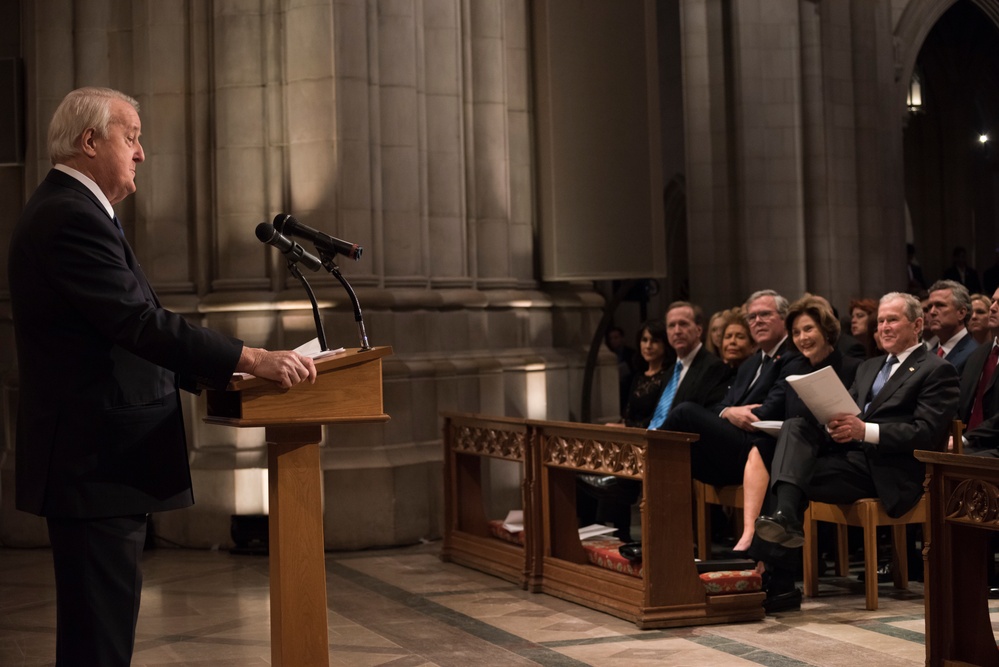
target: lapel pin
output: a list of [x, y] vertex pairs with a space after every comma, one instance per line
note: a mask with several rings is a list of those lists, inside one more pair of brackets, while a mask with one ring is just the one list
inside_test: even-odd
[[915, 370], [915, 368], [910, 366], [908, 370], [911, 372], [914, 372]]

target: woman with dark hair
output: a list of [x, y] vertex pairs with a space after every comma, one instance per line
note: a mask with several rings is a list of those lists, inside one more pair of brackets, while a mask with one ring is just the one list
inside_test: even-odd
[[[851, 386], [861, 360], [843, 355], [836, 347], [840, 332], [840, 324], [824, 299], [806, 296], [790, 306], [784, 322], [794, 345], [801, 354], [787, 363], [777, 384], [765, 403], [754, 411], [761, 420], [784, 420], [794, 417], [802, 417], [815, 421], [814, 417], [787, 381], [787, 376], [808, 374], [830, 365], [846, 387]], [[755, 519], [760, 515], [770, 478], [770, 470], [776, 446], [775, 438], [762, 433], [754, 439], [744, 471], [744, 532], [733, 550], [739, 556], [745, 556], [753, 539]]]
[[875, 300], [867, 298], [851, 300], [849, 306], [851, 334], [863, 344], [866, 350], [867, 358], [871, 358], [880, 354], [875, 335], [877, 328], [877, 315], [878, 305]]
[[648, 368], [642, 373], [637, 373], [633, 379], [627, 394], [627, 400], [622, 415], [623, 426], [647, 428], [653, 416], [661, 394], [665, 386], [665, 371], [669, 366], [664, 363], [669, 349], [664, 321], [660, 319], [651, 319], [644, 322], [639, 332], [638, 347], [641, 356]]

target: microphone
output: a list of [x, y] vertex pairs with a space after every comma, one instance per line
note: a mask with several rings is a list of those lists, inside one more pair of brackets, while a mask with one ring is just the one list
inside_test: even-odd
[[355, 260], [359, 259], [363, 251], [362, 247], [356, 244], [341, 240], [302, 224], [289, 214], [279, 214], [274, 218], [273, 227], [280, 233], [304, 238], [310, 241], [320, 250], [335, 254], [339, 254]]
[[300, 245], [280, 233], [271, 223], [262, 222], [257, 225], [255, 233], [259, 240], [276, 248], [292, 263], [300, 262], [311, 271], [317, 271], [323, 265], [318, 258], [304, 250]]

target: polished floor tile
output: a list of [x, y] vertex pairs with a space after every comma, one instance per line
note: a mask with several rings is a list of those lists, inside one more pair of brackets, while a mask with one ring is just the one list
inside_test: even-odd
[[[881, 585], [879, 611], [864, 611], [863, 587], [854, 579], [825, 578], [818, 598], [805, 601], [802, 611], [775, 615], [754, 623], [644, 631], [623, 620], [545, 595], [527, 593], [499, 579], [439, 560], [440, 543], [403, 548], [327, 554], [330, 664], [340, 667], [517, 667], [530, 665], [628, 667], [651, 665], [727, 666], [734, 665], [853, 667], [864, 665], [892, 667], [925, 663], [922, 586], [916, 583], [907, 592]], [[145, 582], [133, 665], [150, 667], [270, 665], [267, 557], [160, 548], [146, 552], [144, 563]], [[50, 554], [47, 550], [0, 549], [0, 665], [7, 667], [53, 665], [55, 608]], [[999, 604], [993, 610], [993, 619], [999, 618]]]

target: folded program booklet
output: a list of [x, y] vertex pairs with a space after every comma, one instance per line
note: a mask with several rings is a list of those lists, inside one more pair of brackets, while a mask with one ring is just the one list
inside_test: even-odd
[[827, 424], [834, 415], [844, 413], [854, 415], [859, 415], [861, 411], [832, 367], [828, 366], [808, 374], [787, 376], [787, 380], [821, 425]]

